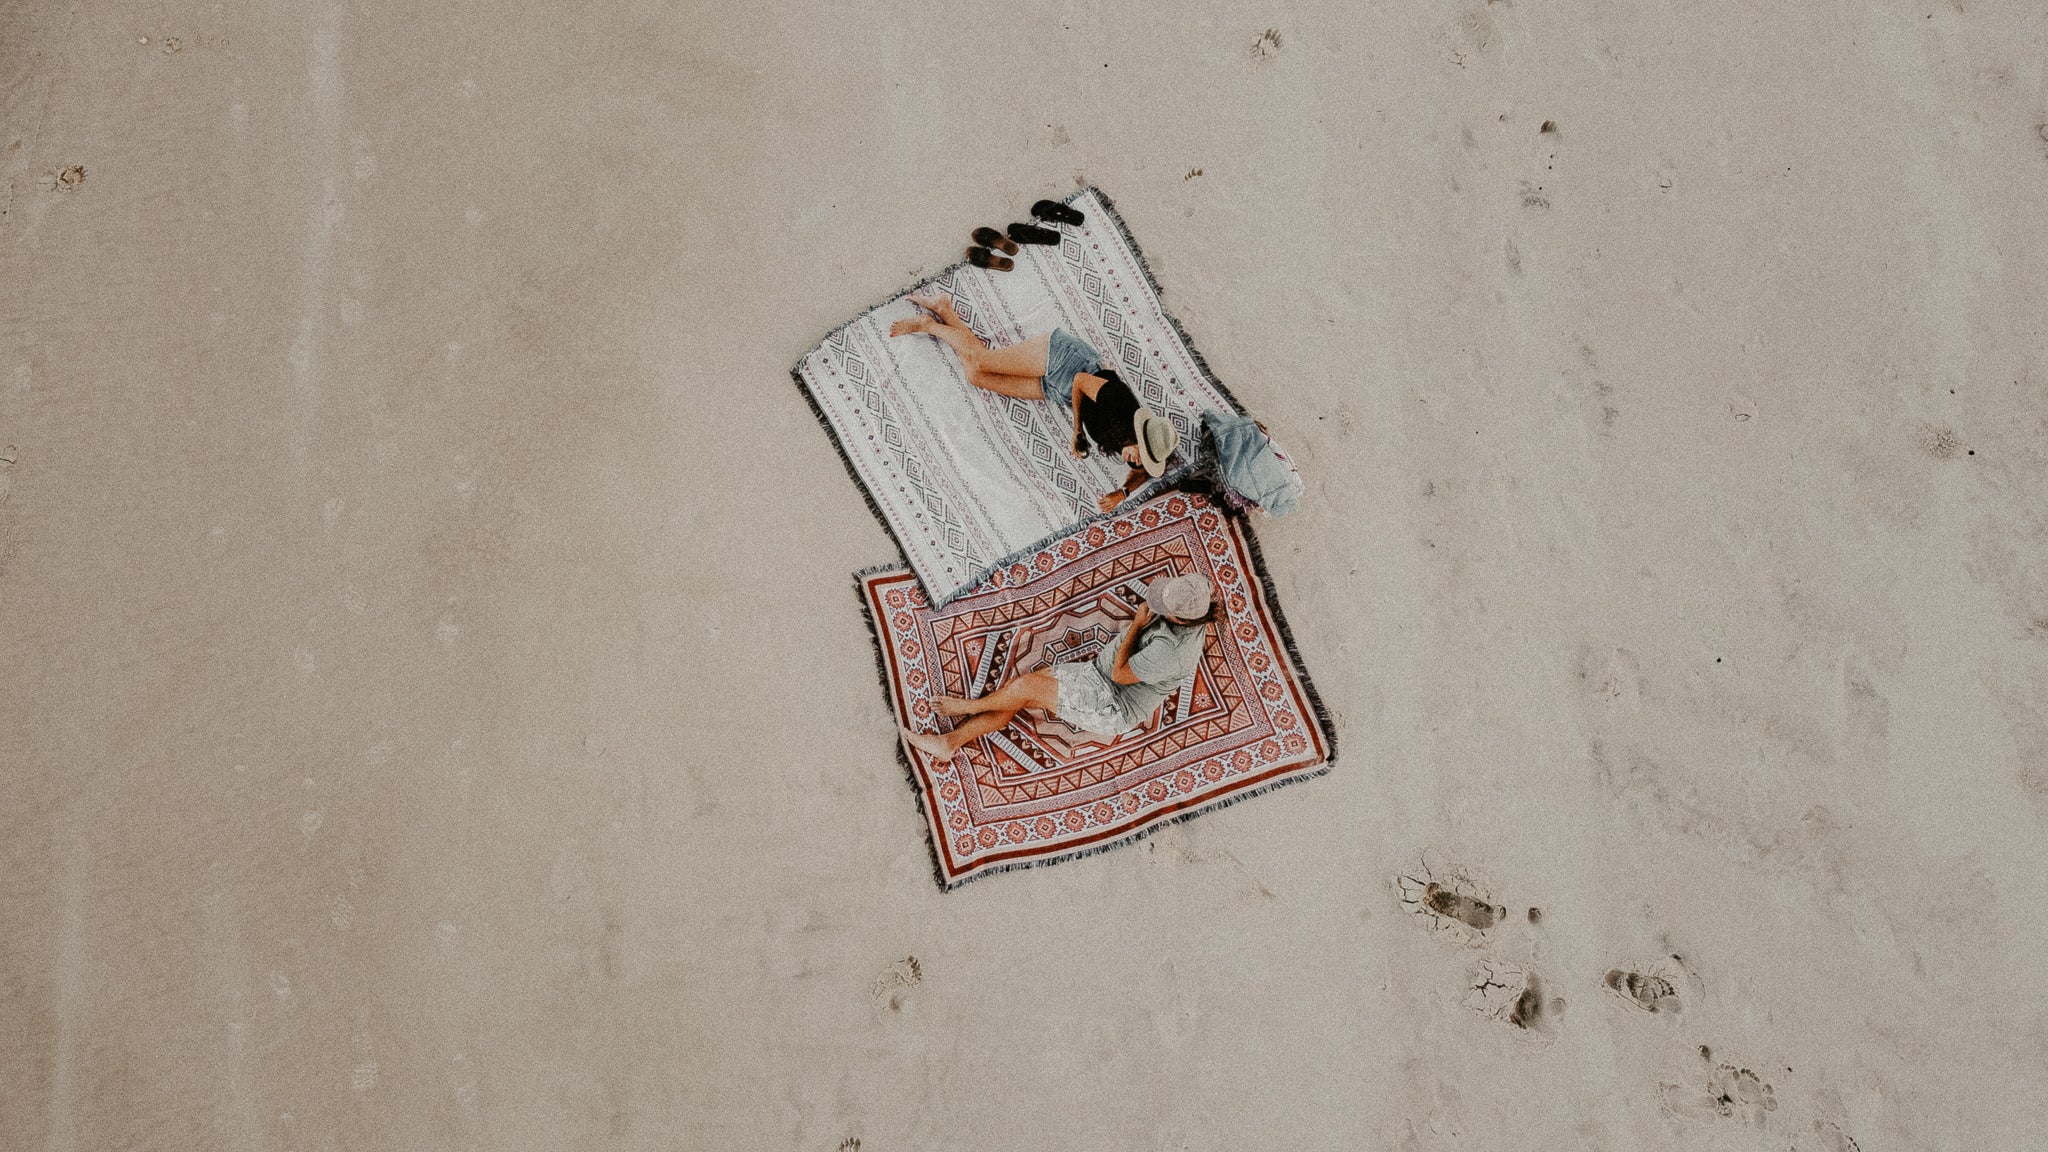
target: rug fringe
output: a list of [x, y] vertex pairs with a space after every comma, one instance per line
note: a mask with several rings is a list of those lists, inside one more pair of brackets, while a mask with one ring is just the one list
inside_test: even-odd
[[[1248, 511], [1233, 505], [1219, 473], [1205, 467], [1196, 470], [1179, 484], [1181, 491], [1204, 494], [1227, 519], [1236, 524], [1260, 581], [1260, 586], [1285, 649], [1326, 740], [1329, 762], [1334, 765], [1337, 754], [1337, 732], [1333, 716], [1313, 682], [1281, 603], [1280, 598]], [[1202, 432], [1205, 443], [1214, 443], [1211, 431], [1205, 422]], [[1208, 455], [1212, 460], [1216, 454], [1212, 451]]]
[[[867, 626], [874, 653], [877, 675], [884, 689], [885, 699], [892, 725], [900, 725], [894, 688], [888, 675], [886, 654], [880, 626], [871, 609], [866, 587], [867, 577], [883, 573], [909, 570], [906, 565], [879, 565], [854, 574], [854, 586], [862, 617]], [[943, 892], [951, 889], [942, 869], [940, 847], [936, 840], [932, 814], [936, 807], [926, 802], [922, 784], [898, 733], [890, 740], [897, 762], [909, 781], [911, 794], [926, 841], [935, 880]]]
[[1098, 510], [1031, 543], [972, 573], [970, 579], [951, 595], [941, 598], [932, 596], [929, 588], [924, 589], [932, 608], [941, 608], [974, 591], [994, 573], [1022, 560], [1094, 523], [1115, 518], [1127, 504], [1140, 504], [1179, 487], [1183, 480], [1199, 473], [1197, 465], [1189, 464], [1163, 474], [1120, 503], [1117, 510], [1105, 513]]
[[1313, 769], [1298, 772], [1277, 778], [1255, 788], [1230, 794], [1193, 809], [1169, 817], [1114, 840], [1061, 854], [1011, 862], [979, 868], [949, 883], [941, 873], [939, 879], [942, 890], [949, 892], [985, 876], [1046, 866], [1094, 856], [1135, 843], [1170, 827], [1268, 793], [1284, 786], [1316, 778], [1328, 773], [1331, 766], [1327, 761]]
[[892, 544], [907, 563], [908, 552], [894, 527], [869, 490], [835, 428], [804, 378], [800, 366], [792, 369], [790, 375], [819, 423], [827, 433], [829, 441], [845, 468], [852, 483], [873, 516], [880, 522]]
[[833, 328], [798, 358], [798, 365], [822, 348], [834, 338], [863, 319], [870, 313], [924, 289], [959, 270], [970, 266], [966, 260], [959, 260], [947, 265], [931, 275], [914, 281], [879, 303], [861, 311], [847, 321]]
[[1200, 352], [1184, 326], [1165, 306], [1164, 289], [1152, 272], [1140, 246], [1110, 197], [1097, 186], [1089, 185], [1067, 198], [1069, 204], [1083, 195], [1092, 193], [1106, 210], [1108, 217], [1136, 258], [1150, 288], [1161, 303], [1161, 312], [1187, 349], [1206, 382], [1234, 406], [1240, 416], [1249, 413], [1242, 403], [1217, 376]]
[[1315, 685], [1302, 657], [1296, 639], [1287, 619], [1261, 547], [1247, 517], [1239, 513], [1233, 513], [1233, 518], [1246, 547], [1254, 569], [1258, 575], [1265, 600], [1286, 652], [1317, 721], [1324, 733], [1327, 750], [1325, 758], [1326, 766], [1334, 766], [1338, 753], [1338, 736], [1333, 716]]

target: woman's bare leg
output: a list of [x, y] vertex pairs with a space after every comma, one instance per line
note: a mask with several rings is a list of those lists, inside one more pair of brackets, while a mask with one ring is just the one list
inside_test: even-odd
[[968, 380], [976, 388], [1023, 400], [1041, 400], [1046, 397], [1039, 377], [1007, 375], [975, 371], [969, 373]]
[[907, 297], [912, 303], [933, 313], [943, 323], [949, 326], [964, 328], [969, 327], [959, 315], [950, 297], [935, 294], [930, 297]]
[[1048, 333], [997, 349], [988, 349], [983, 352], [974, 367], [984, 374], [1013, 376], [1035, 379], [1044, 376], [1047, 366], [1050, 337]]
[[[890, 335], [930, 334], [952, 347], [960, 357], [970, 383], [977, 387], [1022, 399], [1043, 398], [1043, 388], [1039, 382], [1045, 371], [1049, 346], [1049, 334], [1037, 337], [998, 349], [990, 348], [964, 324], [949, 323], [942, 318], [919, 316], [899, 320], [891, 328]], [[958, 320], [949, 303], [944, 312]]]

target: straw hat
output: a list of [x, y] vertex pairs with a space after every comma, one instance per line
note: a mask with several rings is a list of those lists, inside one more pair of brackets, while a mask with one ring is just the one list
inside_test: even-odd
[[1142, 466], [1149, 476], [1157, 477], [1164, 473], [1167, 460], [1178, 446], [1179, 432], [1169, 420], [1154, 413], [1148, 408], [1140, 406], [1134, 415], [1134, 429]]

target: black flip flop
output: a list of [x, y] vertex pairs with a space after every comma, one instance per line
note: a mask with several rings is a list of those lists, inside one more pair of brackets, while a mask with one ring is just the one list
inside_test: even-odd
[[1049, 200], [1040, 200], [1033, 204], [1030, 210], [1031, 214], [1038, 219], [1058, 224], [1081, 225], [1085, 219], [1083, 214], [1070, 206]]
[[997, 271], [1008, 271], [1014, 268], [1013, 261], [984, 247], [977, 246], [966, 249], [967, 260], [974, 266]]
[[1006, 230], [1010, 239], [1021, 244], [1056, 245], [1061, 242], [1061, 234], [1053, 230], [1026, 223], [1011, 223]]
[[986, 226], [977, 228], [970, 234], [975, 243], [1013, 256], [1018, 250], [1017, 245], [995, 229]]

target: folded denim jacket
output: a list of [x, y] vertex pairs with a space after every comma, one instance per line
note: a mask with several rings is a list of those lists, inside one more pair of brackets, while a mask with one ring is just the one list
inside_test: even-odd
[[1252, 417], [1212, 411], [1202, 414], [1204, 427], [1213, 449], [1211, 460], [1216, 479], [1235, 503], [1253, 504], [1271, 516], [1283, 516], [1296, 509], [1305, 484], [1297, 471]]

